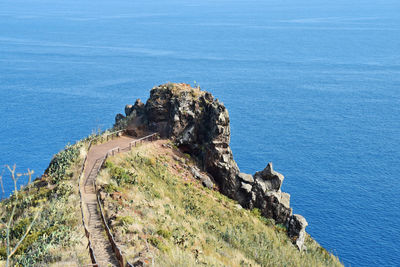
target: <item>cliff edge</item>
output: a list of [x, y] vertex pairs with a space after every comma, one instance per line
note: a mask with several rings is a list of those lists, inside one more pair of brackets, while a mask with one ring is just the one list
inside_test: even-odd
[[[297, 214], [293, 215], [290, 205], [290, 194], [281, 191], [281, 186], [284, 179], [283, 175], [273, 169], [272, 163], [268, 163], [264, 170], [258, 171], [253, 175], [240, 172], [239, 168], [234, 159], [229, 145], [230, 141], [230, 120], [228, 111], [223, 104], [213, 97], [211, 93], [203, 91], [199, 88], [194, 88], [187, 84], [168, 83], [153, 88], [150, 92], [150, 97], [144, 105], [139, 98], [134, 105], [125, 105], [125, 115], [117, 114], [115, 127], [124, 128], [133, 136], [140, 136], [147, 132], [157, 132], [163, 137], [171, 139], [182, 152], [187, 153], [196, 159], [198, 168], [209, 176], [201, 178], [206, 186], [212, 187], [212, 182], [219, 191], [230, 198], [238, 201], [242, 207], [249, 209], [258, 208], [264, 217], [274, 219], [276, 223], [285, 224], [288, 229], [288, 234], [299, 249], [303, 249], [305, 229], [308, 224], [304, 217]], [[199, 172], [194, 168], [193, 173]]]

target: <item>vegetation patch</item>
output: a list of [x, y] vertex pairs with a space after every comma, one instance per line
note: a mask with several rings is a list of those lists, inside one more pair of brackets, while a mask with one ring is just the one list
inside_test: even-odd
[[[43, 176], [23, 188], [15, 194], [0, 203], [0, 217], [2, 222], [9, 222], [14, 204], [16, 205], [15, 213], [11, 219], [10, 236], [10, 244], [13, 249], [21, 239], [33, 220], [33, 225], [11, 259], [11, 266], [46, 266], [60, 262], [69, 262], [69, 265], [81, 266], [90, 262], [86, 248], [87, 242], [81, 222], [80, 205], [79, 201], [78, 182], [81, 167], [83, 163], [83, 157], [81, 153], [88, 145], [84, 142], [78, 142], [55, 155]], [[6, 227], [0, 227], [0, 260], [6, 260]], [[33, 219], [37, 213], [37, 220]]]
[[72, 173], [67, 171], [76, 158], [80, 155], [80, 149], [81, 143], [72, 146], [68, 145], [65, 148], [65, 149], [56, 154], [51, 161], [49, 166], [45, 172], [51, 179], [51, 183], [57, 183], [62, 180], [72, 178]]
[[[146, 262], [153, 262], [155, 266], [195, 266], [199, 265], [210, 266], [342, 266], [337, 258], [324, 250], [310, 237], [306, 236], [307, 251], [301, 252], [292, 244], [286, 233], [286, 228], [282, 225], [275, 225], [274, 221], [261, 216], [260, 211], [256, 209], [250, 211], [243, 209], [235, 202], [217, 192], [203, 187], [200, 182], [194, 179], [183, 161], [177, 161], [173, 151], [166, 151], [159, 141], [158, 144], [152, 143], [135, 148], [132, 152], [109, 158], [110, 163], [106, 165], [109, 176], [104, 178], [104, 183], [113, 184], [119, 179], [112, 173], [115, 168], [122, 168], [121, 172], [135, 178], [135, 183], [125, 183], [121, 193], [127, 197], [118, 200], [110, 194], [106, 194], [103, 200], [107, 216], [112, 223], [112, 231], [131, 263], [140, 260]], [[129, 223], [117, 223], [124, 219], [126, 215]]]

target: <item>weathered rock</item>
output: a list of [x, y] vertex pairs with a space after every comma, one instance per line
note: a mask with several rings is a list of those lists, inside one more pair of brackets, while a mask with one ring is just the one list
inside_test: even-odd
[[[244, 207], [249, 209], [258, 208], [263, 216], [274, 219], [278, 223], [285, 223], [292, 214], [292, 209], [288, 205], [289, 199], [289, 195], [284, 193], [283, 194], [279, 191], [265, 191], [262, 185], [255, 182], [251, 188], [251, 192], [249, 192], [249, 187], [243, 187], [243, 182], [241, 190], [238, 191], [237, 198], [238, 202]], [[251, 186], [250, 183], [246, 185]]]
[[299, 249], [300, 250], [306, 249], [304, 244], [305, 238], [305, 229], [308, 224], [306, 220], [303, 216], [296, 214], [295, 214], [288, 219], [287, 224], [288, 234], [292, 241]]
[[202, 174], [201, 176], [200, 171], [197, 167], [190, 167], [190, 170], [192, 174], [194, 177], [194, 178], [199, 179], [201, 179]]
[[212, 189], [214, 186], [214, 184], [210, 178], [210, 177], [203, 175], [201, 179], [203, 186], [208, 187], [206, 188]]
[[252, 187], [251, 185], [243, 182], [241, 184], [241, 190], [242, 188], [245, 192], [250, 193], [251, 193]]
[[119, 113], [119, 114], [116, 115], [115, 119], [115, 123], [118, 124], [121, 120], [125, 118], [125, 116]]
[[244, 173], [239, 173], [238, 176], [240, 180], [246, 183], [249, 183], [250, 184], [254, 183], [254, 179], [252, 175]]
[[283, 175], [273, 170], [272, 164], [270, 162], [263, 171], [258, 172], [253, 176], [241, 173], [238, 175], [240, 182], [242, 180], [240, 189], [237, 193], [236, 198], [241, 205], [249, 209], [257, 208], [261, 210], [262, 215], [268, 218], [272, 218], [279, 223], [285, 223], [292, 214], [292, 210], [290, 207], [290, 195], [286, 193], [282, 193], [280, 189], [283, 179]]
[[281, 194], [281, 199], [280, 201], [283, 206], [289, 209], [290, 207], [290, 194], [283, 192]]
[[273, 190], [274, 191], [279, 191], [281, 187], [284, 177], [283, 175], [273, 170], [273, 167], [271, 162], [270, 162], [263, 171], [255, 172], [254, 176], [256, 180], [264, 190], [265, 191], [269, 191]]
[[131, 115], [133, 111], [133, 105], [127, 104], [125, 107], [125, 114], [127, 117]]
[[214, 184], [210, 177], [201, 173], [199, 169], [196, 167], [190, 167], [189, 169], [192, 174], [194, 177], [195, 178], [201, 181], [204, 186], [210, 189], [212, 189], [214, 186]]
[[135, 102], [134, 106], [133, 106], [132, 110], [135, 111], [137, 116], [142, 116], [145, 112], [145, 106], [143, 102], [139, 99], [138, 98]]

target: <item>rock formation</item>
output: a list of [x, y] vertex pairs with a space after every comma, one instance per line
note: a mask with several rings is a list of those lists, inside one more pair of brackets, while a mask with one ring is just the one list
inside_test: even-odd
[[299, 250], [303, 250], [305, 247], [304, 243], [305, 239], [305, 229], [308, 224], [306, 220], [303, 216], [296, 214], [289, 218], [286, 225], [288, 230], [288, 234], [289, 236], [299, 249]]
[[[147, 132], [158, 132], [162, 137], [171, 138], [183, 152], [188, 153], [197, 160], [198, 166], [212, 177], [221, 192], [231, 198], [236, 200], [244, 207], [249, 209], [258, 208], [263, 216], [274, 219], [278, 223], [283, 223], [296, 229], [287, 231], [292, 234], [291, 238], [297, 242], [303, 236], [304, 242], [304, 230], [307, 225], [304, 217], [301, 221], [297, 215], [293, 215], [290, 206], [290, 195], [281, 191], [281, 185], [285, 176], [273, 170], [272, 162], [268, 164], [264, 170], [257, 172], [253, 175], [241, 173], [234, 159], [229, 145], [230, 141], [230, 135], [229, 114], [224, 105], [207, 92], [202, 91], [198, 88], [193, 88], [186, 84], [167, 83], [153, 88], [150, 93], [150, 97], [144, 105], [139, 99], [133, 105], [126, 105], [125, 110], [126, 117], [121, 114], [116, 115], [116, 126], [125, 127], [131, 135], [139, 136]], [[212, 187], [212, 181], [198, 176], [206, 187]]]

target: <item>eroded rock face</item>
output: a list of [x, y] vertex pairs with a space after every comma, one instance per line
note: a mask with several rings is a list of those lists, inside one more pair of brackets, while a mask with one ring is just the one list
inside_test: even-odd
[[287, 223], [293, 217], [290, 205], [290, 195], [280, 191], [284, 176], [273, 170], [272, 162], [268, 164], [264, 170], [257, 172], [253, 175], [241, 173], [234, 159], [229, 145], [230, 141], [230, 135], [229, 114], [224, 105], [207, 92], [202, 91], [198, 88], [193, 88], [186, 84], [177, 84], [170, 83], [152, 88], [150, 96], [145, 105], [138, 99], [134, 105], [128, 105], [124, 108], [128, 121], [127, 132], [137, 136], [142, 132], [158, 132], [161, 136], [172, 139], [183, 152], [191, 154], [197, 161], [202, 171], [208, 173], [213, 179], [201, 179], [206, 186], [211, 187], [214, 181], [222, 193], [238, 201], [243, 207], [251, 209], [258, 208], [265, 217], [272, 218], [279, 223]]
[[286, 193], [282, 193], [280, 189], [284, 178], [283, 175], [273, 170], [273, 166], [272, 163], [268, 163], [267, 167], [262, 171], [257, 172], [252, 176], [248, 174], [241, 173], [237, 176], [241, 183], [241, 187], [237, 194], [237, 199], [242, 206], [251, 209], [256, 208], [260, 209], [262, 215], [268, 218], [273, 218], [278, 223], [285, 223], [292, 214], [292, 210], [290, 207], [290, 195]]
[[289, 218], [287, 222], [288, 234], [289, 236], [299, 249], [300, 250], [306, 249], [305, 244], [304, 246], [305, 236], [306, 234], [305, 229], [308, 224], [306, 220], [303, 216], [296, 214]]
[[192, 155], [197, 159], [201, 168], [212, 176], [218, 185], [222, 193], [230, 197], [234, 198], [239, 184], [237, 178], [239, 170], [233, 158], [231, 150], [229, 146], [230, 137], [229, 114], [225, 107], [209, 93], [193, 88], [185, 84], [167, 84], [153, 88], [150, 93], [150, 97], [145, 106], [146, 121], [150, 130], [159, 132], [163, 136], [173, 139], [178, 147], [183, 151]]
[[126, 117], [125, 116], [119, 113], [119, 115], [118, 113], [115, 117], [115, 123], [117, 124], [122, 120]]

